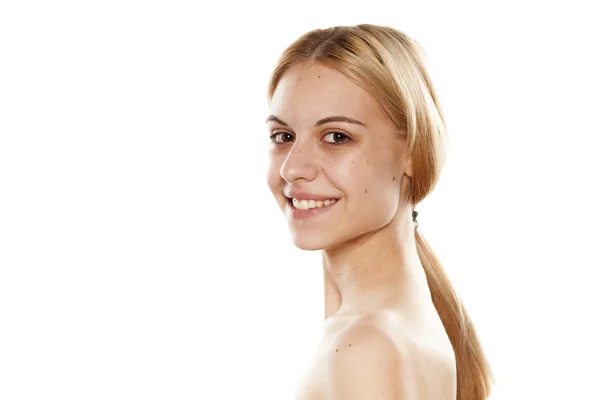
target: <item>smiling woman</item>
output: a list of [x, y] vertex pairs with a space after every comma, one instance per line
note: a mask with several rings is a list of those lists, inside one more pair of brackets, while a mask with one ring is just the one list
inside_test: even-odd
[[490, 391], [491, 373], [472, 324], [436, 257], [417, 229], [415, 206], [433, 190], [443, 165], [445, 123], [433, 86], [424, 66], [419, 45], [403, 33], [389, 27], [363, 24], [314, 30], [305, 34], [289, 46], [280, 57], [269, 84], [268, 97], [271, 114], [267, 119], [271, 147], [269, 155], [268, 186], [286, 217], [294, 244], [303, 250], [322, 250], [325, 295], [325, 321], [321, 343], [298, 388], [297, 399], [442, 399], [477, 400], [486, 398]]

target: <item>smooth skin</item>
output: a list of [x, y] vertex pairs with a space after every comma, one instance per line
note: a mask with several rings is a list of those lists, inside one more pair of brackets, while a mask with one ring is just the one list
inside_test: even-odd
[[[315, 63], [304, 63], [293, 67], [285, 73], [277, 87], [270, 103], [271, 116], [267, 122], [271, 145], [269, 156], [268, 185], [287, 220], [292, 240], [297, 247], [307, 250], [322, 250], [323, 260], [325, 319], [322, 341], [298, 391], [296, 399], [354, 400], [359, 399], [454, 400], [456, 396], [456, 379], [454, 353], [432, 301], [424, 271], [417, 253], [411, 205], [406, 198], [413, 173], [410, 157], [403, 157], [406, 141], [388, 121], [374, 98], [344, 75], [334, 70]], [[290, 191], [308, 192], [339, 199], [326, 213], [306, 219], [294, 218], [286, 195]], [[345, 116], [361, 123], [329, 122], [318, 126], [317, 121], [330, 116]]]

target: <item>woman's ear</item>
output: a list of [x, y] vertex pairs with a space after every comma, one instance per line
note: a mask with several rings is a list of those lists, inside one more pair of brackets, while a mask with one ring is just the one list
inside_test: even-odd
[[413, 177], [412, 156], [408, 156], [406, 161], [405, 168], [405, 174], [411, 178]]

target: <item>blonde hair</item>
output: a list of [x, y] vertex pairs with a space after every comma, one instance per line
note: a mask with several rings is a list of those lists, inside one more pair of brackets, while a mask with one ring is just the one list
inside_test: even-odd
[[[446, 124], [431, 80], [425, 66], [424, 52], [419, 44], [402, 32], [390, 27], [366, 24], [351, 26], [339, 26], [307, 32], [291, 44], [281, 55], [272, 74], [268, 88], [268, 101], [270, 102], [277, 86], [284, 73], [291, 67], [300, 63], [313, 62], [336, 70], [344, 74], [367, 92], [375, 99], [398, 132], [406, 137], [406, 155], [412, 157], [413, 169], [409, 199], [413, 208], [432, 191], [438, 180], [444, 162]], [[425, 271], [433, 303], [439, 315], [454, 350], [457, 370], [457, 400], [478, 400], [487, 398], [491, 392], [492, 374], [473, 325], [461, 301], [455, 292], [439, 261], [423, 236], [415, 230], [418, 255]]]

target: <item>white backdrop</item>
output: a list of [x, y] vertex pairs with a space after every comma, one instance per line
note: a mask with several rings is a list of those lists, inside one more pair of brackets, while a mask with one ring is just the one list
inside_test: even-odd
[[7, 1], [0, 3], [0, 399], [280, 399], [289, 397], [313, 353], [323, 316], [322, 272], [319, 252], [302, 252], [292, 245], [285, 221], [266, 187], [266, 159], [268, 146], [266, 84], [280, 52], [301, 34], [315, 28], [363, 23], [390, 25], [423, 44], [448, 123], [450, 143], [448, 160], [437, 189], [419, 207], [419, 227], [445, 266], [475, 324], [497, 379], [492, 400], [600, 398], [597, 387], [599, 347], [597, 271], [600, 266], [598, 253], [599, 77], [597, 14], [583, 2], [414, 2], [240, 2], [203, 5], [199, 2], [155, 1], [51, 2]]

